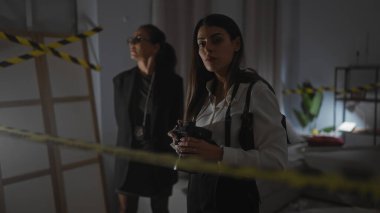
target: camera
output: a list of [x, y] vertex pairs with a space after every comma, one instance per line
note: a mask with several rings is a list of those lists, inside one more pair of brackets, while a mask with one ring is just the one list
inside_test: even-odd
[[209, 130], [201, 127], [197, 127], [193, 121], [190, 121], [186, 122], [179, 122], [172, 131], [172, 133], [176, 135], [177, 139], [175, 142], [176, 146], [177, 145], [180, 139], [187, 136], [189, 137], [193, 137], [198, 139], [202, 139], [210, 143], [215, 144], [215, 142], [213, 142], [211, 138], [212, 136], [212, 132]]
[[[176, 135], [176, 141], [173, 143], [177, 146], [181, 138], [188, 136], [189, 137], [193, 137], [198, 139], [202, 139], [208, 142], [209, 143], [216, 145], [216, 144], [211, 138], [213, 133], [209, 130], [201, 127], [197, 127], [194, 122], [190, 121], [186, 122], [179, 121], [177, 125], [175, 127], [171, 132], [175, 135]], [[181, 158], [181, 154], [178, 159], [173, 168], [174, 170], [178, 170], [177, 166]], [[183, 154], [187, 154], [185, 153], [180, 153]]]

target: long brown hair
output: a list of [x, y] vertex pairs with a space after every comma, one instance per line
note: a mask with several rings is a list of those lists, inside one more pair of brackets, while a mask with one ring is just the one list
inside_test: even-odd
[[185, 120], [189, 121], [194, 119], [198, 114], [200, 109], [204, 103], [207, 96], [206, 82], [214, 78], [215, 78], [215, 74], [208, 71], [205, 67], [198, 53], [199, 51], [199, 47], [197, 41], [197, 37], [199, 29], [203, 26], [212, 26], [219, 27], [223, 29], [228, 33], [231, 40], [238, 38], [241, 40], [241, 45], [239, 50], [235, 54], [230, 65], [228, 70], [229, 74], [228, 85], [229, 87], [236, 81], [239, 70], [240, 64], [242, 60], [244, 52], [244, 45], [241, 32], [238, 26], [230, 17], [220, 14], [211, 14], [199, 20], [194, 30], [193, 37], [192, 62], [191, 70], [189, 74], [189, 81], [186, 100], [187, 106], [185, 116]]

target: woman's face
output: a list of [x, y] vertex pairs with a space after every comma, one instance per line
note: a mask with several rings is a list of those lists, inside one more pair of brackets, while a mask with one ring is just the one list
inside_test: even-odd
[[145, 30], [140, 28], [141, 29], [139, 29], [133, 33], [133, 37], [128, 39], [128, 42], [130, 51], [131, 59], [138, 61], [141, 60], [146, 60], [157, 52], [159, 48], [159, 44], [155, 44], [151, 43], [149, 35]]
[[240, 37], [232, 40], [227, 32], [222, 28], [214, 26], [202, 26], [198, 31], [197, 37], [197, 41], [199, 49], [199, 54], [202, 60], [204, 65], [208, 71], [224, 76], [227, 74], [229, 66], [232, 61], [234, 55], [240, 48]]

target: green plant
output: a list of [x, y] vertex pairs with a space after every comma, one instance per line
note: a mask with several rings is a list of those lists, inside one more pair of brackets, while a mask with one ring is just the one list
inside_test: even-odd
[[317, 91], [308, 80], [301, 85], [298, 85], [298, 89], [302, 90], [301, 97], [301, 111], [296, 109], [292, 109], [295, 114], [298, 121], [303, 128], [307, 126], [311, 123], [318, 117], [323, 100], [323, 94], [321, 91]]
[[323, 92], [316, 89], [312, 85], [308, 80], [301, 85], [297, 86], [301, 93], [301, 110], [293, 109], [294, 114], [295, 114], [298, 121], [303, 128], [308, 127], [311, 134], [316, 135], [314, 134], [319, 134], [322, 132], [328, 133], [334, 131], [336, 127], [332, 126], [325, 127], [321, 129], [317, 129], [316, 126], [310, 126], [311, 123], [316, 120], [319, 115], [323, 100]]

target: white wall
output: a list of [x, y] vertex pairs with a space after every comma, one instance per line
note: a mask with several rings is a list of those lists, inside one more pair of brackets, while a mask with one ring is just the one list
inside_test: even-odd
[[[380, 64], [380, 12], [380, 1], [376, 0], [291, 0], [289, 1], [280, 1], [280, 17], [285, 18], [280, 21], [281, 37], [281, 44], [279, 48], [281, 51], [281, 70], [284, 71], [282, 79], [287, 88], [295, 88], [297, 84], [309, 80], [316, 86], [333, 86], [334, 82], [334, 68], [337, 66], [346, 66], [358, 63], [355, 56], [356, 51], [360, 51], [359, 64]], [[325, 93], [325, 99], [320, 113], [320, 117], [317, 121], [317, 127], [320, 128], [333, 124], [333, 98], [332, 93]], [[300, 98], [296, 95], [284, 96], [285, 107], [287, 115], [295, 126], [299, 127], [297, 122], [291, 111], [293, 107], [300, 107]], [[365, 40], [369, 34], [369, 41]], [[365, 53], [368, 48], [368, 54]]]

